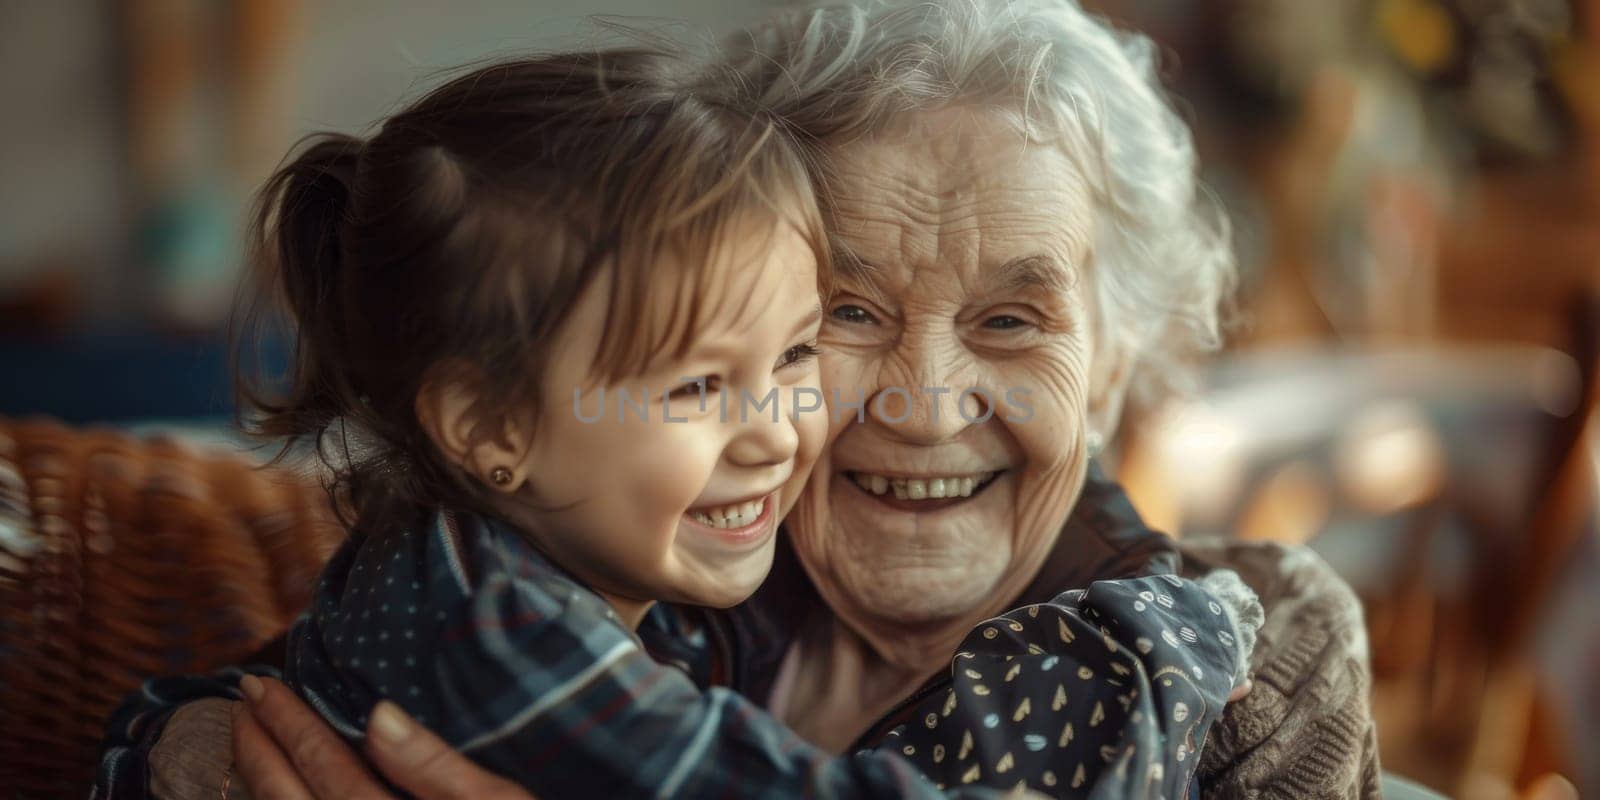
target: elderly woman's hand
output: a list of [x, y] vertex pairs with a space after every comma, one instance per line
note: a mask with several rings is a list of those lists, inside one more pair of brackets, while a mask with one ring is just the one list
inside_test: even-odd
[[[277, 681], [247, 676], [240, 683], [249, 701], [235, 707], [233, 731], [235, 770], [249, 796], [259, 800], [309, 800], [313, 798], [380, 798], [393, 796], [365, 766], [355, 752], [289, 689]], [[370, 716], [366, 754], [390, 782], [422, 800], [456, 800], [460, 798], [489, 798], [493, 800], [531, 800], [532, 795], [466, 759], [391, 703], [383, 701]]]

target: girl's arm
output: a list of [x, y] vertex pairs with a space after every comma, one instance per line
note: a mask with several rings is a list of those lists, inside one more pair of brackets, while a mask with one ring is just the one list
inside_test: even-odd
[[[233, 716], [234, 785], [242, 786], [252, 798], [390, 797], [387, 787], [361, 764], [360, 756], [284, 685], [267, 678], [254, 684], [243, 682], [247, 702], [238, 704]], [[532, 794], [476, 765], [410, 719], [393, 703], [383, 703], [374, 713], [374, 722], [370, 728], [366, 755], [389, 782], [420, 800], [531, 800]]]
[[472, 622], [441, 643], [432, 657], [434, 685], [422, 690], [454, 699], [462, 712], [452, 716], [421, 703], [408, 705], [409, 690], [389, 687], [401, 707], [427, 714], [448, 743], [479, 764], [542, 797], [944, 797], [902, 757], [883, 753], [836, 757], [808, 743], [748, 699], [723, 687], [702, 691], [680, 670], [657, 663], [626, 630], [603, 614], [589, 596], [570, 598], [556, 609], [542, 586], [512, 579], [481, 587], [474, 597]]
[[[236, 783], [254, 797], [354, 797], [383, 798], [391, 796], [372, 774], [354, 761], [355, 752], [284, 685], [267, 678], [253, 695], [247, 688], [248, 708], [241, 704], [234, 723]], [[517, 786], [473, 763], [391, 703], [383, 703], [374, 711], [365, 753], [388, 782], [420, 800], [530, 800], [533, 796]], [[1011, 792], [1005, 797], [1023, 800], [1038, 796], [1031, 793]], [[304, 754], [316, 752], [336, 754], [304, 761]]]
[[542, 797], [946, 797], [901, 756], [882, 752], [836, 757], [808, 743], [749, 700], [723, 687], [701, 691], [682, 670], [656, 662], [601, 598], [550, 565], [516, 532], [468, 515], [442, 515], [426, 530], [352, 543], [335, 556], [311, 612], [290, 632], [287, 682], [346, 739], [363, 745], [378, 701], [391, 700], [472, 761]]

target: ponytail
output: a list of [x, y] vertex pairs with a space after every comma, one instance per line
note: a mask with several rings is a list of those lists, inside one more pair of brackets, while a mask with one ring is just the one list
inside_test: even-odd
[[[287, 309], [291, 356], [287, 374], [269, 381], [254, 361], [247, 365], [252, 348], [236, 347], [236, 386], [240, 410], [253, 409], [258, 417], [238, 420], [242, 427], [259, 436], [316, 441], [331, 423], [351, 412], [359, 397], [345, 372], [337, 367], [345, 340], [348, 314], [344, 301], [346, 231], [350, 225], [362, 139], [336, 134], [323, 134], [310, 138], [300, 154], [276, 172], [260, 192], [250, 228], [250, 261], [257, 282], [248, 299], [280, 297]], [[246, 329], [260, 337], [268, 310], [255, 304], [243, 317]]]

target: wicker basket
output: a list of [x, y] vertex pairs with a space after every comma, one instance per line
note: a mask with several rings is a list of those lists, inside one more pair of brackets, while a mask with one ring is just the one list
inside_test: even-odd
[[91, 780], [106, 716], [149, 675], [206, 671], [238, 661], [284, 630], [308, 600], [316, 575], [341, 536], [317, 482], [279, 468], [259, 468], [245, 456], [204, 452], [168, 439], [141, 439], [111, 430], [77, 430], [44, 421], [15, 422], [0, 418], [0, 797], [82, 796]]

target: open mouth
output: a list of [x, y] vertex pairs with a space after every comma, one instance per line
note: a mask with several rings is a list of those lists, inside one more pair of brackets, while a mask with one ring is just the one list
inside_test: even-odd
[[863, 492], [886, 504], [899, 509], [913, 511], [932, 511], [958, 504], [978, 495], [1005, 472], [1001, 470], [934, 477], [913, 478], [852, 471], [844, 473], [850, 482]]
[[690, 509], [683, 514], [684, 520], [693, 525], [706, 529], [722, 538], [742, 541], [749, 538], [758, 537], [768, 528], [773, 517], [777, 494], [776, 491], [755, 499], [718, 506], [706, 506]]
[[764, 511], [768, 502], [768, 497], [762, 497], [754, 500], [717, 507], [709, 507], [698, 509], [691, 509], [686, 513], [694, 520], [710, 527], [721, 529], [735, 529], [756, 522]]

